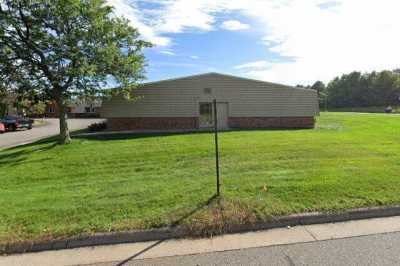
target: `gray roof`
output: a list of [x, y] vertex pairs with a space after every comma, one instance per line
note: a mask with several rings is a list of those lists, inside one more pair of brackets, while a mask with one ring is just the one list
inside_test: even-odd
[[309, 90], [311, 89], [304, 88], [300, 88], [282, 84], [270, 82], [254, 79], [237, 76], [232, 75], [228, 74], [224, 74], [215, 72], [206, 72], [208, 73], [204, 73], [186, 76], [174, 78], [155, 81], [142, 83], [142, 85], [146, 85], [157, 84], [163, 82], [176, 81], [195, 77], [210, 76], [219, 76], [232, 78], [256, 82], [277, 87], [281, 87], [299, 90]]

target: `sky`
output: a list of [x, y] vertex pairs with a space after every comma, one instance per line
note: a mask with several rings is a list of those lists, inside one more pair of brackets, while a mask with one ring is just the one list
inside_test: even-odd
[[142, 38], [153, 43], [154, 47], [144, 50], [147, 61], [146, 74], [148, 81], [152, 81], [210, 72], [217, 72], [290, 85], [307, 85], [319, 80], [327, 82], [337, 76], [354, 71], [366, 72], [400, 68], [400, 0], [211, 0], [107, 0], [108, 4], [112, 5], [116, 16], [127, 18], [132, 26], [138, 29]]

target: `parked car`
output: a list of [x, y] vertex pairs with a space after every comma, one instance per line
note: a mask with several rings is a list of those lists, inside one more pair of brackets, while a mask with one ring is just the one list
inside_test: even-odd
[[1, 119], [0, 121], [5, 127], [7, 131], [14, 131], [20, 128], [25, 128], [29, 130], [33, 128], [32, 127], [34, 121], [33, 119], [17, 116], [12, 116], [8, 115]]
[[393, 108], [391, 106], [387, 106], [384, 110], [385, 113], [392, 113], [393, 112]]
[[6, 129], [3, 123], [0, 122], [0, 134], [4, 133], [6, 130]]

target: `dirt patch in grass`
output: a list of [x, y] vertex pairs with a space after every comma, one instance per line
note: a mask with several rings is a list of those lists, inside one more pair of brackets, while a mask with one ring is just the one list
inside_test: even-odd
[[210, 237], [228, 232], [230, 231], [231, 227], [238, 225], [251, 224], [255, 223], [257, 219], [256, 215], [252, 212], [252, 208], [249, 204], [239, 200], [231, 200], [223, 198], [215, 198], [211, 203], [183, 221], [181, 226], [187, 235], [193, 237]]

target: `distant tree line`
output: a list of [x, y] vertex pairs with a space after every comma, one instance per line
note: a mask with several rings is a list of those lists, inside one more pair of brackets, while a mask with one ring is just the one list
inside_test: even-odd
[[366, 73], [356, 72], [352, 72], [335, 78], [326, 85], [321, 81], [317, 81], [311, 86], [297, 86], [317, 90], [319, 94], [320, 104], [321, 107], [336, 108], [363, 107], [398, 105], [400, 104], [400, 69], [396, 70]]

